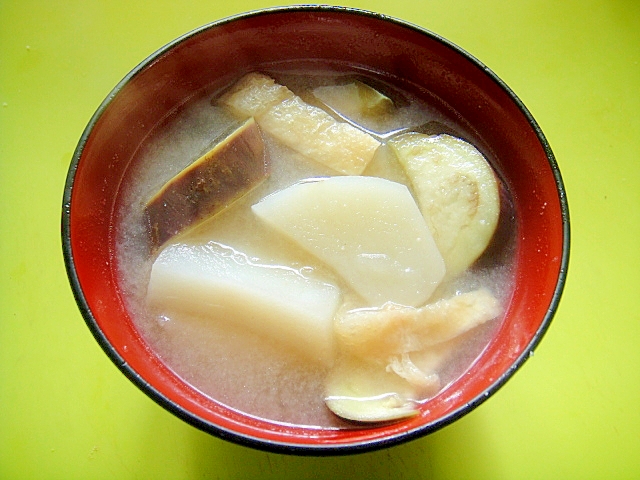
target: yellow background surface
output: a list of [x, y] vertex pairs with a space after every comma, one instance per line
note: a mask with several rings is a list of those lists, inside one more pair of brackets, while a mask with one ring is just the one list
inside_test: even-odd
[[183, 423], [148, 399], [112, 365], [90, 334], [76, 306], [64, 270], [60, 238], [62, 191], [72, 154], [88, 119], [117, 82], [149, 54], [181, 34], [222, 17], [275, 4], [264, 1], [43, 1], [0, 1], [0, 479], [78, 479], [385, 478], [529, 478], [533, 479], [640, 478], [640, 114], [640, 3], [634, 0], [425, 1], [407, 0], [349, 1], [343, 5], [374, 10], [418, 24], [448, 38], [484, 62], [516, 92], [541, 125], [555, 153], [566, 184], [572, 221], [572, 251], [568, 281], [556, 318], [533, 358], [490, 400], [459, 421], [427, 437], [386, 450], [349, 457], [301, 458], [255, 451], [218, 440]]

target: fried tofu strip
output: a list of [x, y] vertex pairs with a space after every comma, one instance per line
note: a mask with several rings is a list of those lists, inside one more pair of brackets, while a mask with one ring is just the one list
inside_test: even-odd
[[349, 175], [359, 175], [368, 165], [380, 143], [370, 135], [347, 123], [338, 121], [320, 108], [306, 103], [285, 86], [277, 84], [271, 77], [257, 73], [250, 73], [241, 79], [220, 99], [220, 103], [226, 106], [235, 114], [242, 117], [253, 116], [264, 131], [272, 135], [283, 144], [311, 159], [341, 173]]

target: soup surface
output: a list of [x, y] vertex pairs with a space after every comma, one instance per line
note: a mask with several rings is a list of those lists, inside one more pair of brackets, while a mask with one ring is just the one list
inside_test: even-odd
[[[262, 333], [245, 329], [231, 322], [188, 313], [177, 313], [150, 308], [147, 302], [147, 290], [152, 268], [160, 250], [151, 246], [144, 212], [145, 204], [171, 179], [206, 152], [238, 120], [218, 101], [222, 92], [206, 92], [187, 103], [154, 131], [132, 162], [119, 194], [116, 227], [116, 257], [125, 302], [141, 335], [163, 362], [185, 381], [209, 397], [239, 411], [276, 422], [323, 427], [353, 428], [354, 424], [335, 415], [325, 406], [326, 380], [332, 366], [307, 360]], [[261, 221], [250, 208], [269, 195], [305, 180], [336, 176], [336, 171], [311, 160], [262, 131], [270, 173], [265, 180], [227, 208], [170, 239], [164, 244], [203, 245], [211, 244], [243, 256], [243, 261], [263, 265], [281, 265], [312, 279], [337, 285], [341, 292], [341, 311], [368, 306], [335, 270]], [[323, 71], [303, 72], [282, 69], [264, 72], [306, 100], [314, 91], [329, 105], [335, 101], [333, 86], [349, 84], [352, 80], [373, 86], [394, 102], [393, 110], [382, 115], [365, 117], [347, 112], [342, 117], [383, 143], [407, 130], [431, 134], [447, 133], [464, 139], [478, 148], [491, 164], [493, 154], [471, 127], [427, 92], [417, 95], [397, 88], [370, 74]], [[446, 278], [429, 299], [429, 303], [480, 288], [487, 288], [504, 307], [510, 297], [515, 236], [515, 219], [507, 189], [500, 181], [501, 202], [499, 222], [489, 246], [471, 268], [452, 278]], [[446, 388], [470, 366], [490, 340], [500, 321], [500, 316], [459, 336], [454, 351], [438, 370], [440, 390]], [[381, 154], [369, 163], [362, 175], [383, 178], [405, 185], [414, 196], [413, 186], [399, 163]], [[425, 403], [436, 391], [419, 400]]]

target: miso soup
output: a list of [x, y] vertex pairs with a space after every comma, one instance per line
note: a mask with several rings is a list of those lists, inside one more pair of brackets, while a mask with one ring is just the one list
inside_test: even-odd
[[[204, 394], [229, 407], [271, 421], [319, 427], [357, 428], [359, 419], [338, 416], [326, 405], [333, 383], [342, 381], [342, 375], [366, 375], [369, 368], [377, 375], [413, 385], [412, 369], [417, 368], [428, 385], [411, 390], [415, 406], [438, 394], [468, 369], [489, 341], [500, 322], [511, 292], [516, 224], [508, 189], [494, 170], [499, 198], [497, 223], [486, 246], [468, 268], [450, 275], [444, 271], [428, 290], [419, 285], [406, 296], [405, 289], [392, 298], [359, 287], [367, 278], [350, 279], [351, 265], [336, 254], [326, 258], [290, 232], [292, 227], [280, 220], [269, 223], [280, 204], [286, 209], [303, 194], [289, 189], [340, 177], [373, 177], [410, 197], [412, 215], [425, 209], [410, 170], [397, 159], [404, 147], [393, 140], [412, 132], [428, 136], [443, 134], [463, 139], [478, 149], [490, 164], [496, 164], [491, 149], [463, 119], [423, 88], [398, 88], [391, 81], [366, 72], [315, 70], [300, 71], [284, 67], [262, 72], [294, 94], [297, 102], [319, 108], [334, 120], [356, 129], [381, 146], [356, 174], [343, 171], [312, 158], [317, 147], [297, 148], [294, 127], [281, 134], [255, 116], [264, 146], [265, 175], [210, 216], [200, 219], [161, 242], [152, 239], [145, 210], [150, 200], [172, 179], [207, 152], [243, 119], [223, 102], [230, 89], [203, 92], [178, 109], [152, 133], [131, 163], [119, 193], [116, 229], [116, 257], [125, 301], [138, 330], [153, 351], [175, 374]], [[425, 349], [410, 352], [390, 350], [382, 365], [366, 357], [366, 348], [378, 349], [375, 337], [353, 355], [334, 337], [333, 324], [353, 312], [367, 314], [386, 309], [394, 315], [407, 309], [439, 312], [437, 303], [479, 290], [489, 292], [498, 305], [491, 318], [441, 341], [413, 332]], [[166, 273], [159, 307], [149, 303], [148, 290], [154, 264], [163, 253], [181, 250], [188, 256], [218, 254], [211, 270], [243, 269], [234, 280], [237, 289], [268, 286], [275, 296], [290, 297], [292, 313], [275, 309], [264, 327], [252, 328], [251, 302], [237, 300], [243, 319], [218, 305], [226, 293], [209, 305], [194, 305], [190, 295], [208, 297], [204, 286], [203, 293], [176, 291], [176, 308], [163, 308], [165, 298], [172, 296], [172, 272]], [[385, 260], [386, 253], [367, 251], [361, 255], [363, 262], [379, 262], [381, 279], [394, 262]], [[388, 235], [402, 243], [406, 234], [387, 231], [370, 236]], [[411, 264], [398, 270], [402, 278], [419, 268]], [[267, 214], [255, 206], [271, 198]], [[284, 191], [293, 192], [278, 204], [276, 195]], [[415, 246], [409, 243], [402, 255], [408, 259]], [[309, 322], [294, 333], [297, 318]], [[349, 238], [363, 239], [362, 231], [348, 234]], [[255, 269], [262, 276], [243, 281]], [[423, 231], [429, 221], [421, 216], [419, 228]], [[254, 304], [271, 308], [268, 298]], [[391, 292], [398, 282], [389, 279], [387, 289]], [[343, 208], [350, 208], [348, 186]], [[359, 208], [358, 216], [367, 216], [366, 207]], [[417, 234], [418, 243], [426, 242], [423, 234]], [[330, 203], [327, 198], [317, 201], [322, 205]], [[332, 347], [319, 342], [326, 338]]]

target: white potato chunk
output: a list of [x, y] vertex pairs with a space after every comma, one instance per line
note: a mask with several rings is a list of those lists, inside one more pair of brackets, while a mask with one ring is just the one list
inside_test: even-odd
[[425, 304], [445, 274], [443, 260], [416, 204], [406, 186], [380, 178], [355, 176], [341, 176], [300, 182], [266, 197], [251, 207], [258, 217], [330, 266], [361, 296], [372, 306], [380, 306], [389, 301], [403, 305], [416, 306]]
[[271, 77], [257, 73], [251, 73], [239, 80], [230, 90], [221, 97], [220, 102], [237, 115], [246, 117], [253, 116], [260, 127], [285, 145], [313, 160], [341, 173], [352, 175], [360, 174], [371, 160], [380, 143], [370, 135], [347, 123], [338, 121], [320, 108], [306, 103], [285, 86], [277, 84]]
[[390, 140], [388, 144], [396, 152], [399, 162], [403, 165], [415, 191], [421, 209], [447, 266], [447, 277], [451, 278], [467, 269], [485, 250], [492, 237], [497, 226], [500, 212], [500, 198], [498, 184], [493, 170], [482, 154], [473, 146], [464, 140], [445, 134], [431, 136], [417, 133], [407, 133]]
[[257, 263], [242, 253], [214, 241], [203, 245], [171, 244], [162, 251], [153, 264], [147, 294], [148, 305], [162, 312], [184, 312], [216, 321], [225, 321], [263, 336], [303, 355], [308, 359], [326, 365], [331, 365], [334, 355], [333, 317], [341, 297], [340, 290], [332, 284], [308, 277], [292, 268]]

